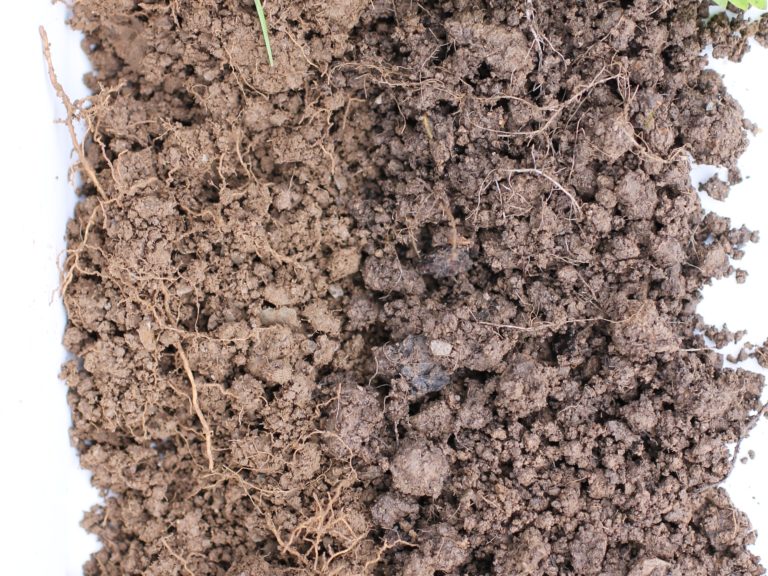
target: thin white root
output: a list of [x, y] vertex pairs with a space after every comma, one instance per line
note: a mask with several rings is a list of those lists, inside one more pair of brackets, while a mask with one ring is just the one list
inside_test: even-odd
[[533, 168], [521, 168], [519, 169], [508, 169], [502, 171], [512, 174], [533, 174], [547, 179], [556, 188], [568, 197], [575, 210], [580, 214], [582, 213], [582, 208], [572, 193], [570, 192], [554, 178], [541, 170]]
[[570, 201], [572, 206], [576, 213], [582, 215], [582, 209], [579, 203], [573, 194], [568, 190], [553, 177], [549, 174], [537, 168], [518, 168], [516, 169], [494, 169], [486, 176], [477, 194], [478, 204], [478, 211], [479, 209], [480, 197], [482, 193], [488, 186], [492, 180], [489, 179], [495, 174], [500, 173], [509, 175], [524, 174], [535, 175], [546, 179], [559, 191], [563, 193]]

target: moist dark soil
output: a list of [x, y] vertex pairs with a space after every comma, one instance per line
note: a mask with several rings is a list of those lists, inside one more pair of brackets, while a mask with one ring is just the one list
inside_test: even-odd
[[[741, 109], [699, 53], [714, 40], [718, 54], [740, 56], [745, 32], [760, 35], [765, 26], [706, 19], [707, 2], [593, 2], [462, 0], [395, 2], [376, 0], [269, 0], [266, 7], [276, 65], [270, 69], [252, 0], [165, 1], [84, 0], [74, 3], [73, 27], [82, 31], [95, 71], [86, 79], [95, 94], [80, 112], [91, 128], [80, 167], [87, 177], [68, 234], [70, 248], [62, 287], [70, 320], [64, 341], [75, 357], [64, 368], [73, 416], [73, 440], [105, 501], [87, 514], [85, 524], [104, 544], [84, 568], [87, 575], [606, 575], [762, 575], [758, 559], [747, 550], [755, 533], [718, 484], [733, 466], [727, 443], [738, 441], [754, 421], [764, 380], [756, 374], [723, 368], [723, 358], [705, 346], [706, 328], [695, 311], [704, 283], [734, 272], [730, 263], [753, 234], [703, 210], [689, 179], [689, 160], [727, 166], [736, 182], [735, 160], [748, 143]], [[724, 198], [728, 186], [712, 182], [708, 192]]]

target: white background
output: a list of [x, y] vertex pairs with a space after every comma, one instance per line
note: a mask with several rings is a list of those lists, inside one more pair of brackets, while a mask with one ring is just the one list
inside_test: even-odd
[[[27, 0], [8, 4], [0, 21], [2, 72], [5, 79], [0, 96], [3, 129], [0, 144], [5, 204], [0, 214], [0, 248], [2, 256], [0, 303], [6, 307], [0, 327], [0, 352], [3, 386], [0, 406], [0, 574], [38, 576], [80, 575], [82, 563], [99, 544], [78, 526], [83, 511], [99, 500], [89, 483], [89, 475], [80, 469], [68, 438], [69, 417], [64, 386], [57, 378], [65, 353], [60, 343], [65, 317], [55, 293], [58, 282], [57, 260], [62, 252], [64, 228], [75, 201], [67, 176], [71, 146], [63, 126], [52, 123], [64, 114], [48, 85], [37, 27], [45, 24], [51, 39], [55, 64], [62, 82], [72, 98], [86, 95], [80, 79], [88, 64], [79, 48], [79, 38], [64, 27], [65, 10], [62, 4], [52, 6], [42, 0]], [[720, 281], [705, 290], [705, 299], [699, 309], [709, 323], [749, 330], [747, 340], [761, 344], [768, 336], [768, 250], [768, 132], [757, 135], [740, 163], [747, 180], [734, 188], [725, 204], [703, 197], [705, 208], [731, 217], [736, 224], [763, 231], [763, 243], [748, 246], [746, 259], [735, 264], [750, 271], [747, 283], [738, 287], [732, 278]], [[768, 422], [764, 420], [742, 447], [742, 454], [753, 448], [757, 458], [738, 468], [725, 484], [739, 509], [746, 510], [759, 534], [755, 552], [768, 561]], [[715, 62], [714, 67], [724, 74], [729, 89], [744, 106], [747, 117], [768, 129], [768, 50], [755, 46], [742, 64]], [[700, 167], [693, 179], [704, 178], [716, 169]]]
[[[768, 337], [768, 195], [768, 50], [751, 41], [752, 48], [741, 63], [710, 59], [711, 67], [723, 74], [728, 91], [741, 103], [747, 117], [765, 130], [760, 130], [738, 163], [745, 180], [732, 188], [728, 199], [724, 202], [715, 201], [704, 194], [700, 195], [705, 209], [730, 217], [734, 226], [745, 224], [749, 229], [761, 231], [762, 241], [747, 246], [745, 257], [733, 265], [747, 270], [749, 275], [745, 284], [737, 285], [733, 277], [714, 282], [704, 290], [704, 299], [697, 310], [709, 324], [720, 326], [726, 323], [731, 330], [746, 329], [748, 333], [744, 340], [761, 345]], [[737, 508], [747, 512], [758, 535], [757, 544], [751, 549], [763, 559], [763, 566], [768, 566], [768, 421], [764, 418], [741, 446], [739, 459], [753, 449], [756, 458], [743, 465], [740, 461], [724, 484]], [[753, 359], [740, 365], [768, 376], [768, 371], [760, 368]], [[698, 180], [704, 172], [708, 178], [713, 169], [700, 168], [694, 171], [694, 181]], [[762, 402], [768, 401], [768, 386], [763, 391]], [[738, 353], [739, 346], [732, 346], [726, 351]]]
[[53, 5], [43, 0], [20, 0], [3, 6], [0, 29], [2, 67], [0, 152], [4, 205], [0, 212], [0, 305], [5, 306], [0, 327], [0, 348], [2, 387], [0, 398], [0, 573], [12, 576], [43, 576], [80, 575], [82, 563], [99, 544], [78, 526], [84, 510], [97, 500], [97, 493], [90, 487], [88, 474], [80, 469], [68, 437], [69, 417], [64, 385], [57, 378], [65, 353], [61, 345], [65, 314], [54, 292], [58, 284], [57, 258], [62, 251], [65, 225], [75, 200], [67, 178], [71, 146], [64, 126], [53, 126], [53, 120], [64, 116], [49, 87], [42, 56], [38, 26], [45, 25], [53, 45], [55, 63], [63, 83], [73, 97], [86, 95], [80, 79], [87, 66], [76, 35], [64, 29], [64, 4]]

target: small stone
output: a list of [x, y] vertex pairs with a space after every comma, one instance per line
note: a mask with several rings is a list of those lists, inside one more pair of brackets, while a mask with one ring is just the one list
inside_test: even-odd
[[328, 288], [329, 293], [334, 299], [338, 299], [342, 297], [344, 293], [343, 289], [339, 286], [335, 284], [331, 284]]
[[450, 374], [434, 360], [435, 356], [431, 350], [430, 344], [426, 337], [409, 335], [401, 342], [394, 344], [388, 344], [379, 349], [377, 356], [379, 375], [388, 378], [399, 377], [406, 381], [411, 391], [416, 397], [441, 390], [450, 383]]
[[147, 322], [140, 325], [138, 329], [138, 333], [139, 339], [143, 347], [148, 351], [152, 352], [156, 350], [156, 345], [153, 331], [150, 323]]
[[270, 308], [262, 309], [260, 313], [260, 320], [263, 326], [267, 327], [275, 325], [281, 325], [293, 328], [298, 328], [300, 325], [297, 310], [291, 307], [283, 307], [279, 308]]
[[427, 256], [422, 264], [422, 272], [439, 279], [454, 277], [469, 271], [473, 263], [468, 251], [464, 249], [454, 249], [450, 247], [444, 247]]
[[442, 357], [449, 356], [453, 349], [451, 344], [443, 340], [432, 340], [430, 343], [430, 350], [434, 356]]

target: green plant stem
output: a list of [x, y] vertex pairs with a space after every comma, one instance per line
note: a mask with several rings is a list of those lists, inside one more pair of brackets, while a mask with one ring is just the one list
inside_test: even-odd
[[261, 0], [255, 0], [255, 5], [259, 19], [262, 33], [267, 53], [270, 66], [274, 66], [274, 64], [269, 35], [268, 27]]

